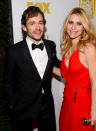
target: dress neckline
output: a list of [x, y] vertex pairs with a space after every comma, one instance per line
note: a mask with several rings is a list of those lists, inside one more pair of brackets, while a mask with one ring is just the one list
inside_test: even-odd
[[[70, 58], [69, 58], [69, 63], [67, 68], [67, 65], [65, 64], [65, 66], [66, 66], [67, 70], [69, 69], [70, 66], [70, 62], [72, 58], [78, 50], [79, 51], [78, 48], [72, 53], [72, 55], [70, 56]], [[64, 61], [66, 61], [64, 60]], [[65, 58], [64, 58], [65, 59]]]

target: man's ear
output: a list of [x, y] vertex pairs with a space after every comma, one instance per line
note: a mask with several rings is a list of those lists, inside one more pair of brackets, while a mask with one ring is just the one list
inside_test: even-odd
[[25, 25], [22, 25], [22, 29], [25, 33], [27, 30]]

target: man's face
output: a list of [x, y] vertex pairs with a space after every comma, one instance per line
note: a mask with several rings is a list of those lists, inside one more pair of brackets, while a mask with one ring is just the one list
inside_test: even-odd
[[42, 15], [38, 13], [38, 15], [31, 18], [28, 18], [27, 23], [26, 21], [26, 26], [24, 25], [22, 25], [23, 30], [27, 33], [27, 35], [29, 38], [31, 40], [35, 43], [37, 44], [42, 38], [42, 37], [44, 33], [44, 23]]

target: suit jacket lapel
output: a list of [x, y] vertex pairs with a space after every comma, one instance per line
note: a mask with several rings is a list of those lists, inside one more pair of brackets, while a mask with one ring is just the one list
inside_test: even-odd
[[44, 77], [46, 74], [50, 65], [51, 59], [52, 59], [51, 55], [51, 51], [49, 45], [47, 44], [50, 44], [46, 42], [48, 41], [43, 40], [44, 42], [45, 47], [47, 52], [48, 58], [47, 66], [46, 67], [43, 78], [44, 78]]
[[38, 75], [40, 80], [41, 78], [37, 69], [31, 56], [29, 49], [27, 45], [26, 40], [25, 41], [24, 39], [23, 44], [24, 45], [22, 51], [26, 60], [26, 61], [30, 61], [31, 64], [32, 62], [32, 68], [34, 68], [34, 71], [37, 75], [37, 77]]
[[[37, 69], [32, 58], [29, 50], [25, 39], [23, 42], [23, 47], [22, 51], [25, 57], [26, 61], [29, 60], [27, 61], [31, 61], [32, 65], [32, 68], [34, 68], [34, 72], [36, 73], [38, 78], [41, 79], [41, 78]], [[48, 57], [48, 61], [47, 64], [43, 77], [44, 78], [49, 68], [52, 57], [51, 54], [52, 56], [50, 48], [48, 44], [49, 44], [47, 41], [43, 40], [47, 53]]]

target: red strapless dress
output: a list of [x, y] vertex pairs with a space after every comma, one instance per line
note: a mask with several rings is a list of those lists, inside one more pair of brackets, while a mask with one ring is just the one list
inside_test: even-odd
[[60, 69], [61, 73], [65, 80], [64, 97], [64, 99], [62, 105], [60, 114], [59, 125], [60, 131], [94, 131], [94, 127], [91, 126], [91, 124], [87, 125], [88, 126], [82, 125], [82, 118], [90, 118], [91, 102], [91, 95], [90, 80], [88, 70], [84, 65], [83, 66], [79, 59], [79, 50], [77, 49], [72, 55], [70, 58], [69, 63], [68, 69], [65, 64], [65, 57], [63, 57], [60, 67]]

